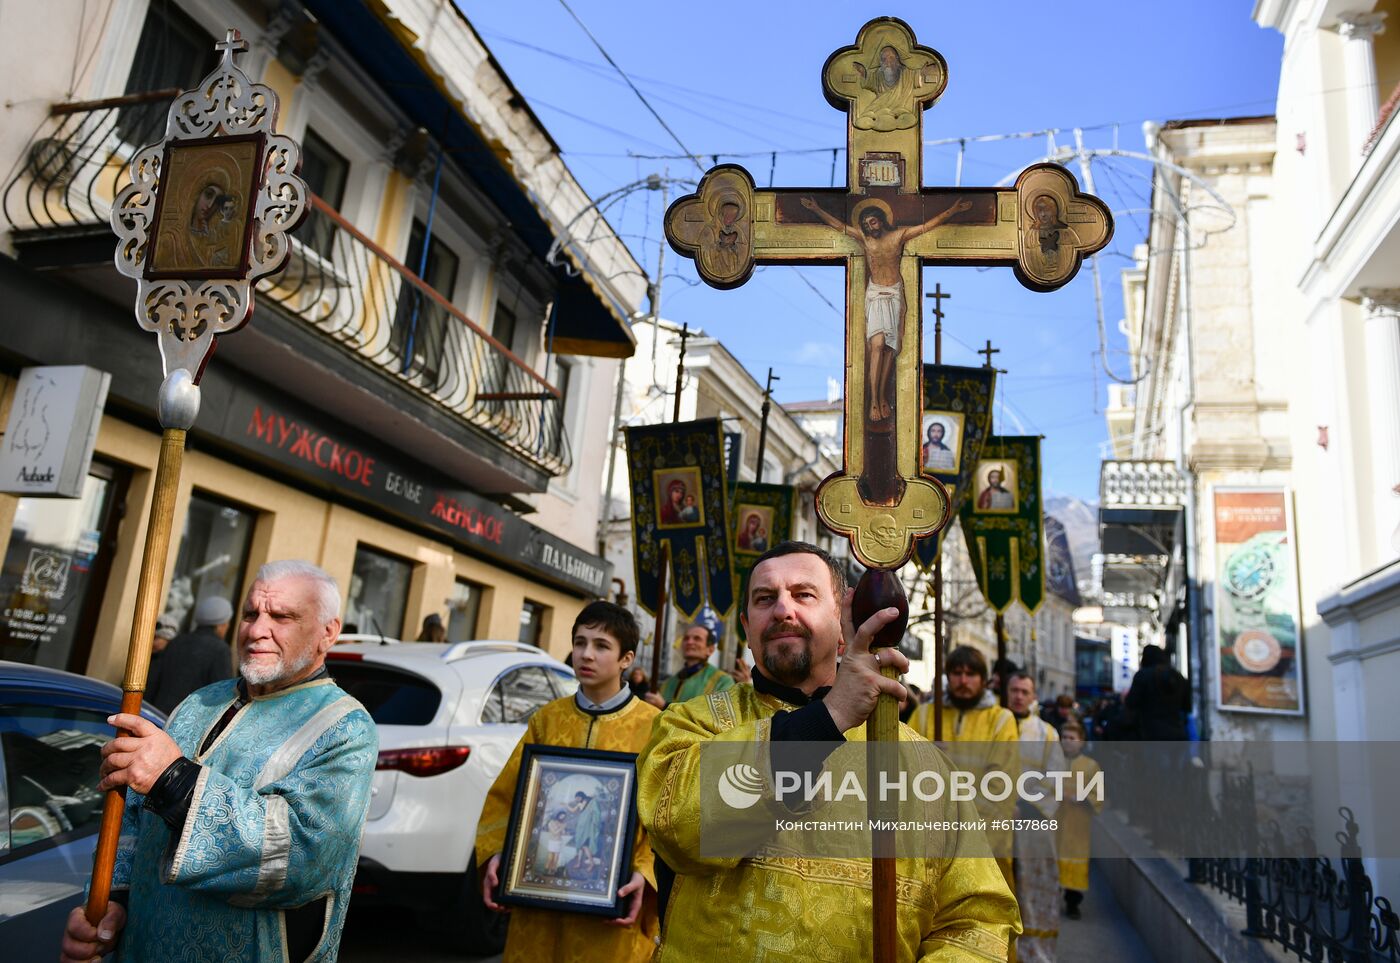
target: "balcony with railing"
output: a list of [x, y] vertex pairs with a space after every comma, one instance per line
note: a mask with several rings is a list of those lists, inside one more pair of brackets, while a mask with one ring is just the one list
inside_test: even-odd
[[[548, 475], [562, 475], [571, 463], [560, 392], [430, 285], [313, 194], [311, 214], [294, 236], [293, 252], [286, 269], [258, 284], [258, 303], [312, 329], [369, 369], [461, 421]], [[165, 90], [95, 101], [54, 105], [47, 122], [29, 143], [5, 189], [0, 205], [21, 260], [53, 268], [65, 263], [110, 261], [114, 242], [107, 221], [112, 199], [128, 182], [127, 163], [136, 148], [161, 138], [168, 104], [177, 91]]]

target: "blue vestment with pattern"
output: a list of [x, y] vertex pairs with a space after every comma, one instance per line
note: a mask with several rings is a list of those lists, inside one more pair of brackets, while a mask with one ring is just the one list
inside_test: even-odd
[[118, 942], [117, 960], [171, 963], [226, 963], [230, 961], [288, 961], [286, 912], [312, 906], [321, 937], [307, 960], [335, 961], [358, 857], [378, 747], [376, 726], [363, 707], [326, 677], [250, 699], [203, 754], [198, 750], [208, 734], [237, 699], [236, 679], [198, 689], [175, 709], [166, 729], [184, 754], [202, 767], [179, 838], [161, 818], [141, 808], [144, 796], [128, 791], [114, 879], [114, 891], [128, 890], [128, 919]]

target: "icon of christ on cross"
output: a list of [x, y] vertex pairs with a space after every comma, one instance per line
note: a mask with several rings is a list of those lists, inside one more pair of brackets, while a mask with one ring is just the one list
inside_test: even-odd
[[919, 44], [908, 25], [894, 18], [876, 18], [860, 29], [855, 42], [830, 54], [821, 72], [826, 99], [847, 116], [846, 184], [830, 188], [757, 188], [750, 173], [735, 165], [719, 165], [706, 173], [695, 192], [671, 204], [664, 226], [673, 249], [695, 260], [698, 275], [711, 286], [730, 289], [746, 282], [757, 264], [842, 265], [847, 272], [844, 470], [822, 482], [815, 502], [826, 527], [849, 538], [856, 558], [869, 568], [894, 569], [911, 557], [915, 540], [932, 534], [947, 521], [949, 499], [938, 481], [925, 474], [921, 462], [921, 336], [918, 307], [923, 266], [1008, 266], [1027, 288], [1050, 292], [1073, 279], [1083, 259], [1102, 249], [1112, 236], [1112, 218], [1104, 202], [1083, 192], [1069, 171], [1048, 162], [1030, 166], [1008, 187], [924, 187], [922, 171], [922, 115], [947, 86], [947, 64], [937, 51]]
[[867, 350], [867, 407], [870, 428], [894, 418], [895, 396], [890, 392], [895, 359], [904, 343], [903, 332], [906, 299], [899, 265], [906, 243], [934, 229], [954, 215], [972, 209], [972, 202], [963, 198], [922, 223], [900, 228], [891, 223], [894, 216], [887, 202], [875, 197], [857, 205], [854, 214], [855, 225], [845, 223], [821, 208], [813, 197], [805, 196], [800, 199], [802, 207], [812, 212], [830, 228], [843, 232], [855, 240], [865, 257], [866, 273], [864, 297]]

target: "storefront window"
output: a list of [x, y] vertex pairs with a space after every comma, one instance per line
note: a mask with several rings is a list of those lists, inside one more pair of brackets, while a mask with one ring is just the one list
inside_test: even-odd
[[[191, 629], [194, 608], [198, 601], [209, 596], [217, 596], [229, 601], [236, 613], [243, 601], [240, 596], [256, 519], [255, 514], [196, 492], [191, 499], [165, 609], [177, 619], [183, 632]], [[229, 631], [231, 638], [236, 626], [231, 623]]]
[[407, 600], [412, 574], [412, 565], [407, 561], [358, 545], [356, 551], [344, 622], [359, 633], [383, 635], [388, 638], [401, 639]]
[[546, 606], [527, 600], [523, 604], [520, 616], [520, 625], [519, 642], [536, 646], [540, 645]]
[[460, 579], [455, 583], [452, 595], [448, 599], [449, 620], [447, 628], [447, 637], [449, 641], [475, 640], [478, 636], [478, 621], [481, 602], [484, 590], [481, 585]]
[[116, 480], [110, 469], [94, 464], [80, 498], [20, 498], [0, 577], [0, 659], [15, 661], [80, 672], [85, 670], [97, 613], [114, 548], [116, 521], [113, 509]]

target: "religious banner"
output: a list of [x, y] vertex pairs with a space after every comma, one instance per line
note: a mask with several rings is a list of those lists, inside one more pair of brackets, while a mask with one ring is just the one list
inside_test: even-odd
[[1211, 494], [1216, 555], [1215, 632], [1218, 688], [1217, 705], [1222, 710], [1300, 715], [1304, 713], [1301, 673], [1301, 638], [1299, 628], [1299, 587], [1288, 489], [1279, 487], [1213, 487]]
[[[797, 491], [793, 486], [747, 482], [737, 482], [731, 502], [733, 506], [731, 528], [735, 579], [742, 595], [749, 574], [757, 559], [772, 546], [791, 538]], [[745, 638], [741, 622], [738, 637]]]
[[1045, 585], [1044, 547], [1041, 489], [1039, 436], [994, 436], [990, 436], [972, 470], [972, 486], [960, 515], [977, 582], [989, 604], [998, 612], [1003, 612], [1017, 599], [1033, 615], [1043, 600]]
[[732, 609], [734, 600], [733, 574], [729, 546], [729, 514], [720, 420], [702, 420], [627, 428], [627, 451], [632, 497], [634, 552], [636, 568], [636, 599], [651, 615], [659, 614], [663, 547], [668, 544], [673, 604], [690, 620], [707, 601], [722, 618]]
[[[967, 497], [974, 469], [990, 431], [996, 369], [991, 367], [969, 367], [925, 364], [923, 368], [923, 415], [921, 425], [920, 463], [923, 471], [943, 484], [948, 494], [951, 514], [958, 513]], [[917, 542], [916, 552], [917, 563], [926, 571], [933, 565], [941, 548], [946, 527]]]

